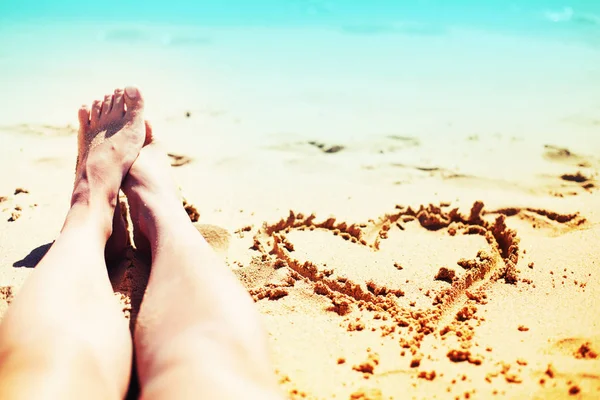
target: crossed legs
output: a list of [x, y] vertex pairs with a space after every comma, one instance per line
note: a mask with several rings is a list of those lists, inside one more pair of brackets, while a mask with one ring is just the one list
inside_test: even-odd
[[[214, 254], [206, 242], [191, 223], [180, 201], [165, 155], [155, 141], [150, 126], [143, 122], [143, 97], [136, 88], [126, 88], [93, 103], [92, 109], [80, 109], [79, 156], [71, 207], [60, 235], [23, 287], [0, 325], [0, 399], [58, 398], [80, 398], [119, 399], [125, 395], [130, 377], [132, 352], [135, 347], [142, 399], [229, 398], [279, 398], [270, 366], [265, 337], [251, 299], [231, 273]], [[133, 346], [129, 330], [112, 290], [104, 257], [114, 256], [123, 245], [122, 222], [114, 213], [120, 187], [127, 195], [131, 210], [136, 246], [152, 260], [150, 279], [135, 326]]]

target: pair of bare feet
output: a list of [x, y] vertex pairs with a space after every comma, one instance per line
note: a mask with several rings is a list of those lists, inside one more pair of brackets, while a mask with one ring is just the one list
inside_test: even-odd
[[[78, 161], [70, 208], [59, 236], [24, 284], [0, 324], [0, 399], [45, 398], [81, 398], [122, 399], [129, 385], [134, 347], [142, 399], [195, 399], [201, 396], [213, 399], [251, 398], [256, 399], [279, 399], [269, 359], [265, 333], [251, 298], [191, 223], [172, 179], [166, 156], [155, 143], [151, 127], [144, 121], [144, 99], [138, 88], [128, 87], [79, 110]], [[115, 298], [106, 267], [106, 258], [118, 258], [127, 246], [127, 233], [119, 211], [115, 213], [120, 188], [128, 198], [137, 248], [151, 256], [151, 272], [132, 336], [128, 325]]]
[[150, 278], [135, 329], [134, 342], [142, 394], [145, 398], [197, 398], [201, 391], [210, 398], [278, 398], [273, 382], [264, 332], [251, 299], [232, 274], [216, 257], [206, 242], [192, 225], [184, 208], [177, 188], [172, 178], [167, 156], [156, 143], [151, 127], [144, 117], [144, 100], [138, 88], [128, 87], [105, 96], [103, 101], [95, 101], [90, 110], [83, 106], [79, 111], [78, 161], [71, 209], [91, 207], [100, 219], [106, 240], [105, 257], [113, 260], [122, 257], [127, 247], [127, 232], [119, 209], [115, 210], [120, 188], [128, 198], [136, 248], [152, 262]]

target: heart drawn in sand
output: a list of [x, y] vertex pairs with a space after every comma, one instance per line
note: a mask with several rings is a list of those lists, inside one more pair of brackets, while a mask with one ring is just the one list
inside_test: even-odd
[[[290, 211], [289, 216], [273, 224], [265, 224], [255, 235], [252, 249], [258, 253], [254, 262], [261, 267], [287, 271], [277, 283], [269, 282], [249, 289], [256, 302], [265, 299], [276, 300], [288, 295], [289, 290], [299, 281], [309, 284], [316, 294], [328, 298], [330, 302], [329, 310], [343, 317], [356, 309], [371, 311], [380, 322], [381, 336], [392, 335], [398, 337], [402, 348], [409, 349], [413, 356], [410, 366], [418, 367], [422, 356], [419, 350], [423, 339], [433, 334], [440, 337], [453, 331], [460, 342], [466, 345], [472, 338], [472, 329], [467, 322], [476, 318], [476, 305], [487, 302], [486, 288], [495, 283], [517, 284], [520, 280], [517, 265], [519, 258], [519, 239], [516, 231], [507, 227], [506, 216], [520, 215], [525, 219], [545, 219], [559, 224], [580, 225], [586, 221], [577, 215], [563, 215], [544, 210], [512, 208], [484, 212], [484, 204], [478, 200], [473, 206], [468, 216], [447, 204], [422, 206], [418, 209], [399, 206], [393, 212], [367, 222], [351, 224], [331, 218], [319, 221], [314, 214], [308, 216]], [[447, 354], [451, 361], [467, 361], [476, 364], [482, 360], [467, 350], [453, 350]], [[365, 324], [357, 319], [347, 321], [347, 331], [359, 331], [365, 329]], [[448, 257], [455, 257], [457, 265], [446, 265]]]

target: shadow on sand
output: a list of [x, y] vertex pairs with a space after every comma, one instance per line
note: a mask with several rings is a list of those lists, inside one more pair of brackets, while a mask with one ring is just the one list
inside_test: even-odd
[[27, 256], [13, 264], [13, 267], [18, 268], [35, 268], [48, 251], [54, 242], [52, 242], [39, 246], [31, 251]]

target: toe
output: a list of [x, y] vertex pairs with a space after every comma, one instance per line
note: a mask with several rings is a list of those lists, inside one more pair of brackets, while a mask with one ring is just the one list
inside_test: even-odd
[[112, 101], [113, 97], [112, 95], [106, 95], [104, 98], [104, 100], [102, 106], [102, 110], [101, 115], [104, 116], [110, 113], [112, 105]]
[[112, 108], [111, 113], [114, 115], [118, 117], [122, 117], [125, 112], [124, 93], [122, 89], [116, 89], [114, 93]]
[[144, 146], [148, 145], [154, 142], [154, 136], [152, 126], [149, 121], [146, 120], [145, 123], [146, 134], [145, 139]]
[[90, 112], [87, 106], [83, 105], [84, 106], [81, 106], [78, 112], [78, 117], [80, 126], [80, 130], [85, 132], [89, 128], [90, 120]]
[[92, 103], [92, 108], [90, 114], [90, 125], [92, 129], [96, 127], [99, 121], [101, 111], [102, 107], [102, 101], [96, 100]]
[[126, 113], [132, 117], [142, 113], [143, 112], [144, 102], [138, 87], [125, 87], [124, 103], [125, 102], [127, 108]]

